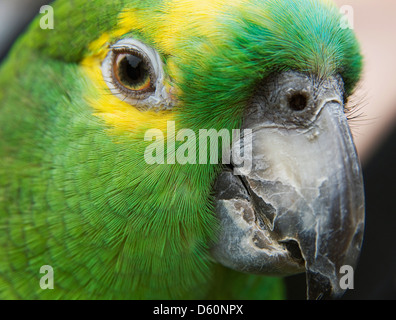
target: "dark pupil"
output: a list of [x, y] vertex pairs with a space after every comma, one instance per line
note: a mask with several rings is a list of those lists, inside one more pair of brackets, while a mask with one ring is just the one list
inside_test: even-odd
[[131, 87], [135, 87], [144, 84], [148, 76], [148, 71], [146, 68], [144, 61], [140, 58], [136, 56], [129, 54], [124, 57], [119, 64], [118, 70], [119, 76], [120, 81], [124, 84]]

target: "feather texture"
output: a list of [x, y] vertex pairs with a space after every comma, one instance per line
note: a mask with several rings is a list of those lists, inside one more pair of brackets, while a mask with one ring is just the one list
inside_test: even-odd
[[[0, 71], [0, 298], [78, 299], [237, 298], [281, 298], [284, 293], [281, 280], [235, 273], [215, 264], [211, 259], [208, 249], [215, 238], [218, 226], [213, 211], [212, 185], [221, 169], [221, 165], [149, 165], [143, 161], [144, 150], [150, 142], [143, 141], [145, 132], [152, 128], [163, 128], [169, 119], [175, 120], [177, 128], [231, 130], [239, 127], [244, 107], [254, 91], [257, 82], [275, 71], [292, 69], [313, 74], [322, 79], [339, 73], [345, 82], [347, 95], [352, 92], [361, 72], [361, 58], [358, 45], [352, 31], [340, 29], [338, 9], [328, 1], [300, 0], [232, 0], [201, 1], [187, 0], [152, 1], [122, 0], [106, 1], [58, 0], [54, 2], [55, 30], [41, 30], [37, 19], [18, 41]], [[164, 64], [168, 85], [177, 95], [177, 105], [170, 111], [141, 113], [110, 95], [99, 73], [101, 63], [110, 45], [122, 37], [134, 37], [155, 48], [160, 54]], [[39, 285], [41, 265], [50, 265], [54, 268], [55, 290], [41, 290]]]

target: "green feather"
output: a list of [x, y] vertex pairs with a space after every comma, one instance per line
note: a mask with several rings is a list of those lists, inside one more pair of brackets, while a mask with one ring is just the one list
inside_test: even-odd
[[[212, 261], [209, 252], [210, 243], [215, 239], [218, 226], [213, 210], [212, 184], [222, 168], [218, 165], [147, 165], [142, 158], [148, 143], [143, 139], [146, 128], [117, 135], [109, 134], [107, 125], [83, 98], [90, 89], [90, 82], [78, 64], [89, 51], [89, 44], [116, 26], [119, 13], [126, 7], [139, 9], [149, 19], [166, 14], [163, 1], [81, 1], [58, 0], [54, 2], [55, 29], [50, 31], [39, 29], [38, 17], [16, 44], [0, 70], [0, 255], [0, 298], [83, 299], [254, 298], [280, 298], [284, 296], [283, 280], [236, 273], [219, 266]], [[174, 57], [182, 76], [177, 85], [182, 89], [175, 112], [177, 128], [231, 130], [240, 126], [244, 107], [254, 91], [256, 83], [273, 72], [291, 69], [309, 73], [321, 78], [341, 74], [346, 86], [346, 96], [351, 93], [361, 73], [361, 58], [358, 45], [352, 31], [340, 29], [338, 10], [319, 1], [307, 0], [262, 1], [252, 0], [237, 10], [231, 7], [219, 16], [216, 27], [218, 33], [209, 39], [188, 34], [174, 41], [183, 55]], [[41, 290], [39, 269], [43, 264], [54, 267], [55, 290]], [[131, 30], [131, 34], [156, 48], [151, 25], [147, 30]], [[162, 54], [166, 69], [169, 56]], [[191, 21], [192, 28], [201, 21]]]

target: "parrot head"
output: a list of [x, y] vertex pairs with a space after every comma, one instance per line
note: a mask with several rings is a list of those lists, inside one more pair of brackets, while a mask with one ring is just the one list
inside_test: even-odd
[[[20, 215], [4, 215], [1, 221], [25, 231], [26, 243], [11, 249], [7, 259], [19, 261], [22, 251], [31, 265], [48, 264], [61, 269], [58, 280], [67, 288], [84, 287], [84, 291], [102, 297], [116, 297], [120, 293], [139, 298], [156, 297], [181, 297], [194, 290], [202, 292], [213, 264], [217, 263], [240, 272], [272, 276], [283, 276], [306, 272], [309, 298], [338, 297], [345, 291], [339, 287], [340, 269], [343, 265], [355, 266], [360, 251], [364, 225], [364, 200], [361, 170], [346, 116], [346, 102], [359, 79], [362, 65], [359, 47], [352, 30], [341, 27], [339, 11], [330, 0], [249, 0], [77, 1], [59, 0], [54, 2], [54, 30], [41, 30], [37, 19], [15, 46], [3, 68], [2, 88], [11, 77], [14, 83], [13, 90], [2, 90], [4, 129], [7, 153], [5, 168], [20, 165], [20, 172], [12, 187], [3, 187], [3, 198], [20, 199]], [[226, 131], [240, 130], [243, 134], [230, 144], [238, 143], [250, 160], [248, 169], [236, 163], [233, 148], [230, 164], [222, 163], [224, 140], [213, 149], [219, 154], [217, 163], [208, 160], [214, 155], [209, 146], [203, 153], [199, 143], [201, 130]], [[147, 154], [158, 161], [147, 161]]]

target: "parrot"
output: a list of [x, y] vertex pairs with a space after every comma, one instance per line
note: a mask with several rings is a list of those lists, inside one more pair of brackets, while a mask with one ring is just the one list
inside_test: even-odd
[[[349, 100], [361, 78], [363, 62], [360, 46], [353, 29], [341, 27], [342, 13], [331, 0], [56, 0], [50, 4], [53, 9], [54, 28], [42, 28], [39, 14], [16, 41], [0, 67], [0, 299], [123, 300], [216, 299], [287, 299], [284, 277], [305, 272], [307, 299], [341, 298], [346, 289], [341, 284], [342, 266], [356, 267], [364, 233], [364, 191], [360, 163], [348, 122]], [[241, 167], [233, 147], [238, 145], [248, 165]], [[215, 135], [222, 130], [234, 138], [232, 142]], [[201, 139], [202, 129], [211, 133]], [[200, 140], [210, 142], [204, 149]], [[228, 151], [232, 159], [224, 162]]]

